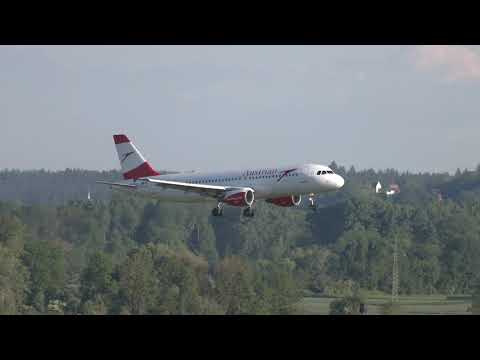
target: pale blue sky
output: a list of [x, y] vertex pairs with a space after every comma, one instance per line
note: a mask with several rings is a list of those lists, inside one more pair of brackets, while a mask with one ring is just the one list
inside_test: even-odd
[[0, 168], [45, 169], [83, 168], [90, 169], [110, 169], [119, 167], [112, 139], [113, 133], [127, 133], [154, 167], [161, 169], [202, 170], [227, 169], [309, 162], [328, 164], [332, 161], [357, 168], [394, 168], [413, 171], [453, 171], [457, 168], [473, 168], [480, 162], [478, 136], [480, 128], [480, 52], [476, 46], [417, 47], [413, 46], [258, 46], [0, 46], [0, 122], [3, 138], [0, 144]]

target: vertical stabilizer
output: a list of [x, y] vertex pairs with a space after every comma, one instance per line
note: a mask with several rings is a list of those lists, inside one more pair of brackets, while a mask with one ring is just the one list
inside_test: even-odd
[[124, 179], [135, 179], [152, 176], [161, 175], [156, 170], [155, 171], [125, 134], [118, 135], [113, 135], [114, 140]]

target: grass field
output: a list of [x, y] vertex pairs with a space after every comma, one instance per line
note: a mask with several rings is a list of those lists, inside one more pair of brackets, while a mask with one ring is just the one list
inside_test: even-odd
[[[466, 296], [450, 297], [439, 295], [426, 295], [424, 296], [418, 295], [414, 296], [400, 296], [398, 303], [398, 314], [407, 315], [470, 315], [467, 309], [471, 306], [471, 302], [470, 298]], [[297, 306], [297, 313], [307, 315], [328, 315], [330, 302], [335, 298], [317, 297], [305, 297]], [[381, 305], [390, 302], [390, 296], [376, 294], [368, 296], [368, 315], [377, 315], [381, 314]]]

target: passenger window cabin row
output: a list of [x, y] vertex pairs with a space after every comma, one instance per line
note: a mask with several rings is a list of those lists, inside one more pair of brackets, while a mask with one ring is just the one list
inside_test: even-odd
[[[226, 182], [237, 181], [242, 180], [242, 177], [235, 177], [237, 178], [217, 179], [209, 179], [191, 180], [187, 180], [184, 182], [189, 183], [213, 183]], [[246, 180], [262, 179], [271, 178], [278, 178], [282, 176], [283, 175], [279, 174], [276, 175], [252, 176], [247, 176]], [[288, 174], [284, 176], [298, 176], [298, 173], [294, 173], [292, 174]]]

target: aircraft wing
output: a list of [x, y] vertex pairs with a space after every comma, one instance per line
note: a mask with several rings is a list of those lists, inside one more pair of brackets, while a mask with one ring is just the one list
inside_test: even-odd
[[[147, 178], [139, 181], [148, 182], [153, 184], [164, 189], [170, 189], [188, 192], [196, 193], [201, 195], [208, 196], [218, 199], [220, 199], [224, 196], [226, 192], [237, 189], [243, 189], [238, 187], [195, 184], [173, 181], [159, 180]], [[138, 187], [136, 184], [131, 184], [121, 183], [102, 181], [96, 181], [96, 183], [104, 184], [112, 186], [128, 188], [134, 189]]]
[[145, 180], [158, 186], [165, 189], [171, 189], [189, 192], [197, 193], [201, 195], [205, 195], [210, 196], [215, 198], [219, 198], [223, 197], [226, 192], [237, 188], [233, 187], [221, 186], [210, 185], [198, 184], [194, 184], [181, 182], [161, 180], [151, 179], [145, 179]]

